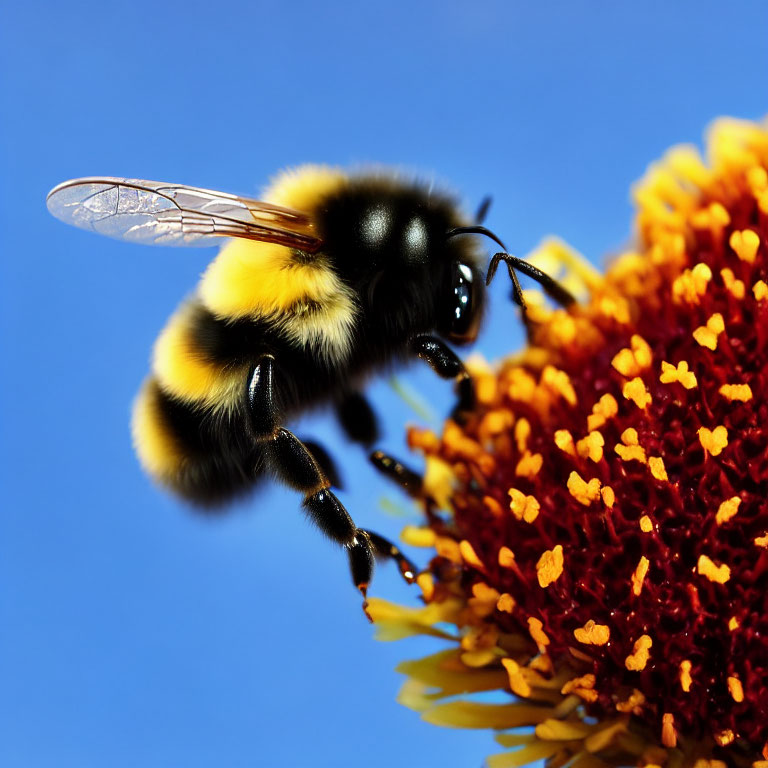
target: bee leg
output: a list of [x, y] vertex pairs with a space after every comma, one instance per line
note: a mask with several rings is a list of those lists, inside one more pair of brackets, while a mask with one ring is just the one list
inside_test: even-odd
[[299, 438], [300, 440], [308, 450], [330, 482], [331, 486], [338, 489], [343, 489], [343, 484], [338, 467], [328, 451], [318, 442]]
[[406, 582], [411, 583], [416, 579], [417, 567], [408, 559], [396, 545], [384, 537], [374, 532], [364, 529], [358, 530], [367, 535], [373, 547], [375, 555], [382, 558], [389, 558], [395, 560], [402, 575]]
[[373, 572], [376, 548], [367, 532], [358, 529], [346, 509], [329, 488], [330, 483], [312, 454], [293, 433], [279, 425], [279, 415], [275, 397], [275, 358], [271, 355], [261, 355], [250, 378], [247, 392], [251, 427], [255, 439], [264, 446], [272, 469], [282, 482], [304, 494], [303, 506], [306, 512], [325, 535], [345, 548], [347, 552], [353, 581], [364, 597], [363, 608], [367, 615], [367, 591]]
[[362, 393], [354, 391], [345, 393], [343, 397], [335, 403], [336, 415], [345, 433], [349, 439], [368, 447], [374, 444], [379, 438], [379, 426], [377, 416], [366, 397]]
[[458, 397], [458, 401], [451, 414], [452, 418], [458, 421], [462, 421], [465, 414], [473, 409], [475, 402], [475, 396], [473, 382], [462, 361], [447, 345], [438, 338], [428, 335], [420, 335], [411, 340], [411, 349], [416, 355], [427, 362], [437, 375], [444, 379], [454, 379], [456, 383], [456, 390]]
[[423, 477], [394, 458], [377, 449], [371, 454], [370, 461], [381, 474], [398, 485], [410, 496], [414, 498], [421, 498], [423, 494]]
[[486, 279], [486, 286], [491, 284], [500, 260], [506, 264], [513, 287], [511, 296], [513, 301], [521, 307], [524, 321], [530, 339], [532, 328], [527, 316], [527, 310], [521, 287], [515, 269], [537, 281], [549, 297], [562, 306], [567, 308], [575, 303], [576, 299], [567, 289], [554, 279], [538, 268], [521, 258], [502, 252], [494, 255], [491, 260]]
[[510, 296], [511, 300], [520, 307], [522, 319], [526, 332], [527, 341], [532, 343], [534, 327], [528, 315], [527, 308], [522, 288], [517, 274], [513, 268], [512, 263], [503, 257], [509, 256], [510, 259], [515, 258], [508, 255], [499, 253], [495, 255], [489, 268], [486, 284], [489, 285], [495, 274], [498, 263], [502, 258], [507, 266], [512, 285], [512, 290]]

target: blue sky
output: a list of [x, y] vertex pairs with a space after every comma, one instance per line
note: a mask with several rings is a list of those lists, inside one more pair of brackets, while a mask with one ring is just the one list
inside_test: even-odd
[[[133, 457], [128, 428], [130, 404], [147, 368], [152, 341], [180, 299], [191, 291], [214, 251], [141, 248], [66, 228], [48, 215], [43, 201], [49, 188], [65, 178], [100, 174], [174, 181], [253, 195], [282, 167], [307, 162], [396, 164], [452, 185], [472, 209], [486, 193], [495, 197], [488, 223], [517, 254], [527, 253], [545, 234], [559, 234], [598, 265], [631, 237], [630, 184], [673, 143], [700, 142], [707, 123], [721, 114], [758, 119], [768, 111], [768, 5], [762, 2], [503, 2], [273, 3], [232, 1], [219, 7], [194, 0], [140, 3], [26, 1], [5, 6], [0, 34], [0, 335], [3, 365], [0, 381], [0, 476], [4, 496], [0, 526], [0, 764], [9, 768], [277, 766], [477, 766], [494, 747], [490, 734], [436, 729], [395, 703], [397, 661], [438, 649], [428, 643], [375, 643], [349, 580], [345, 558], [302, 519], [297, 494], [272, 486], [224, 519], [201, 519], [151, 485]], [[343, 500], [358, 522], [394, 537], [416, 514], [343, 439], [327, 415], [304, 418], [296, 430], [327, 442], [348, 478]], [[476, 349], [493, 358], [521, 343], [520, 326], [500, 279], [493, 289], [491, 315]], [[383, 447], [404, 456], [403, 424], [419, 420], [383, 380], [369, 389], [386, 425]], [[451, 405], [450, 387], [416, 364], [400, 377], [443, 415]], [[391, 567], [382, 567], [372, 593], [416, 604]], [[397, 503], [398, 514], [382, 510], [382, 499]]]

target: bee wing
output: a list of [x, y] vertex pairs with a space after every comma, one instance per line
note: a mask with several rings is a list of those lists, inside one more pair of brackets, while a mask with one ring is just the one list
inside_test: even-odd
[[230, 194], [188, 186], [144, 180], [107, 177], [88, 177], [63, 182], [50, 191], [47, 198], [48, 209], [57, 218], [69, 224], [122, 240], [147, 244], [182, 246], [211, 246], [217, 237], [236, 237], [280, 244], [311, 252], [317, 251], [321, 245], [309, 217], [301, 212]]

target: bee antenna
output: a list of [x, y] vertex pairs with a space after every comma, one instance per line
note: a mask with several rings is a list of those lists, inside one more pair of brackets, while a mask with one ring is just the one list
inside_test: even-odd
[[477, 225], [465, 226], [454, 228], [448, 231], [446, 237], [449, 238], [463, 234], [480, 234], [488, 237], [498, 244], [504, 251], [508, 251], [506, 247], [499, 237], [495, 235], [492, 231], [483, 226]]

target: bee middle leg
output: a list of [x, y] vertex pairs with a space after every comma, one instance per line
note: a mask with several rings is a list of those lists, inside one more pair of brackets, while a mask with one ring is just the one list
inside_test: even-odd
[[427, 362], [437, 375], [444, 379], [455, 379], [458, 401], [451, 414], [452, 418], [458, 421], [462, 420], [464, 415], [474, 407], [475, 401], [474, 385], [469, 373], [461, 360], [446, 344], [436, 337], [424, 334], [414, 337], [411, 342], [411, 349], [413, 353]]
[[349, 391], [336, 401], [335, 409], [338, 420], [347, 437], [354, 442], [359, 443], [366, 447], [373, 445], [379, 438], [380, 433], [378, 419], [375, 412], [367, 398], [360, 391]]
[[323, 533], [346, 549], [353, 581], [365, 599], [372, 576], [375, 555], [394, 558], [406, 578], [412, 581], [413, 567], [395, 546], [377, 534], [358, 528], [343, 505], [329, 488], [331, 483], [309, 450], [294, 434], [280, 425], [280, 416], [275, 399], [275, 357], [267, 354], [260, 357], [249, 380], [248, 395], [251, 428], [257, 441], [264, 446], [272, 469], [282, 482], [304, 494], [303, 507]]

